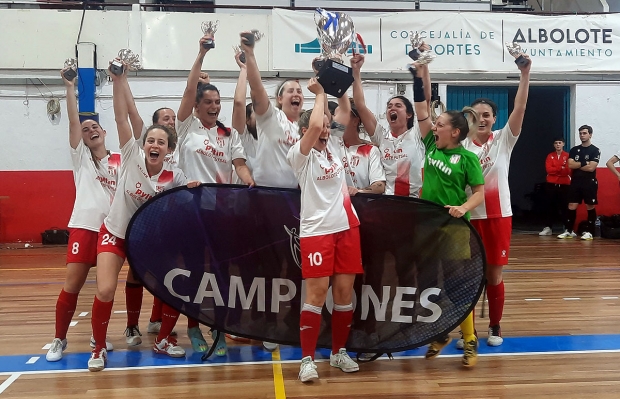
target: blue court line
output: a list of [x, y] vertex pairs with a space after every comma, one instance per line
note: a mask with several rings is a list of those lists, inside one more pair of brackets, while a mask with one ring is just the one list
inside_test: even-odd
[[[505, 337], [502, 345], [498, 347], [490, 347], [486, 345], [486, 339], [480, 339], [479, 356], [497, 356], [594, 353], [620, 352], [620, 335], [604, 335], [545, 336], [525, 337]], [[185, 358], [171, 358], [165, 355], [156, 354], [148, 347], [144, 347], [140, 350], [116, 350], [108, 353], [107, 369], [122, 369], [164, 367], [192, 367], [255, 364], [273, 364], [271, 354], [263, 350], [261, 346], [247, 346], [230, 346], [226, 357], [213, 357], [203, 362], [200, 353], [189, 352]], [[44, 353], [26, 355], [0, 356], [0, 374], [25, 373], [86, 372], [90, 352], [71, 353], [69, 347], [59, 362], [46, 362]], [[282, 346], [280, 352], [281, 362], [298, 362], [301, 358], [301, 351], [298, 347]], [[411, 350], [392, 354], [398, 358], [424, 357], [426, 348]], [[454, 341], [442, 351], [442, 356], [462, 356], [462, 351], [455, 349]], [[329, 359], [330, 350], [320, 349], [316, 356], [317, 361]], [[25, 364], [30, 358], [39, 356], [35, 363]]]

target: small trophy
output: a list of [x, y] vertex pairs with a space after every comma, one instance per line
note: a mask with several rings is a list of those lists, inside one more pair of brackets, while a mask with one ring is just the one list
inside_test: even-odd
[[133, 71], [141, 69], [141, 63], [139, 59], [139, 55], [135, 54], [129, 49], [121, 49], [118, 54], [118, 58], [121, 60], [113, 60], [110, 67], [110, 71], [117, 76], [123, 74], [124, 70], [123, 66], [123, 62], [128, 65], [129, 70]]
[[411, 43], [412, 49], [408, 54], [411, 59], [415, 61], [417, 61], [421, 54], [420, 50], [419, 49], [423, 42], [423, 38], [422, 38], [420, 33], [416, 31], [417, 32], [410, 31], [410, 35], [409, 38]]
[[68, 81], [72, 81], [77, 75], [77, 62], [75, 58], [69, 58], [65, 60], [64, 65], [65, 68], [70, 68], [63, 72], [63, 74], [64, 78]]
[[[257, 30], [254, 29], [249, 32], [242, 33], [241, 36], [249, 47], [253, 47], [260, 39], [264, 37], [264, 34]], [[241, 53], [239, 58], [241, 62], [245, 64], [246, 60], [244, 51], [238, 46], [232, 46], [236, 53]]]
[[356, 37], [354, 25], [349, 15], [341, 12], [328, 12], [320, 8], [317, 8], [314, 15], [318, 38], [322, 51], [322, 59], [314, 62], [313, 67], [318, 70], [317, 77], [319, 82], [323, 87], [326, 93], [339, 98], [344, 94], [353, 82], [352, 68], [345, 66], [342, 62], [342, 58]]
[[[214, 35], [218, 28], [219, 24], [219, 20], [215, 20], [217, 21], [208, 21], [202, 22], [201, 27], [202, 30], [205, 35], [207, 34]], [[213, 39], [208, 39], [204, 42], [203, 43], [203, 47], [206, 49], [211, 49], [215, 48], [215, 43]]]
[[516, 58], [515, 63], [519, 66], [524, 67], [528, 65], [530, 61], [522, 55], [524, 53], [523, 52], [519, 44], [515, 42], [512, 43], [506, 42], [505, 45], [508, 51], [512, 56]]

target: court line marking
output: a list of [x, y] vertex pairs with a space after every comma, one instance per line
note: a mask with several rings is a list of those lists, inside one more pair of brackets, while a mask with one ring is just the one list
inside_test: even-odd
[[8, 379], [1, 384], [0, 385], [0, 394], [1, 394], [16, 380], [20, 377], [21, 373], [10, 373], [10, 375]]
[[525, 298], [525, 301], [541, 301], [544, 299], [540, 298]]
[[562, 298], [567, 301], [579, 300], [582, 298], [576, 297], [564, 297], [566, 298]]
[[69, 325], [71, 327], [73, 327], [77, 325], [78, 323], [78, 321], [71, 321]]
[[611, 300], [618, 299], [618, 296], [604, 296], [602, 297], [601, 298], [601, 299], [606, 300]]
[[33, 364], [37, 362], [40, 358], [39, 356], [35, 356], [37, 357], [32, 357], [25, 363], [28, 364]]
[[286, 396], [282, 371], [281, 360], [280, 356], [279, 345], [273, 353], [272, 351], [273, 371], [274, 385], [275, 395], [276, 399], [286, 399]]
[[42, 350], [48, 350], [50, 349], [52, 344], [50, 343], [46, 344], [42, 347]]
[[[108, 368], [104, 369], [103, 372], [143, 370], [182, 368], [214, 367], [229, 366], [260, 365], [272, 365], [276, 363], [283, 364], [300, 364], [300, 359], [295, 360], [265, 361], [231, 362], [203, 364], [190, 364], [168, 365], [126, 367]], [[605, 349], [601, 350], [561, 351], [535, 352], [492, 353], [478, 354], [478, 357], [543, 356], [548, 355], [568, 355], [593, 354], [620, 353], [620, 349]], [[17, 374], [22, 375], [56, 374], [73, 373], [91, 373], [85, 366], [83, 369], [51, 370], [26, 371], [18, 372], [0, 372], [0, 376]], [[425, 355], [407, 355], [393, 356], [393, 359], [399, 360], [418, 359], [424, 359]], [[461, 358], [463, 354], [451, 354], [449, 355], [440, 355], [439, 358]], [[329, 359], [315, 359], [315, 363], [320, 363], [329, 362]], [[376, 359], [380, 361], [389, 360], [386, 355]]]
[[88, 315], [90, 313], [88, 312], [81, 312], [79, 315], [79, 317], [84, 317]]

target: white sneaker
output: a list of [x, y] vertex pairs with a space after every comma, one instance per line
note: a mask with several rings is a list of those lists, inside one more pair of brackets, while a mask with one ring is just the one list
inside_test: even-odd
[[93, 372], [98, 371], [102, 371], [105, 367], [107, 359], [107, 352], [105, 348], [101, 348], [98, 352], [95, 348], [92, 352], [91, 356], [88, 362], [88, 369]]
[[150, 334], [158, 334], [160, 331], [162, 322], [161, 321], [151, 322], [149, 321], [147, 329], [147, 333]]
[[488, 334], [487, 345], [490, 346], [494, 347], [502, 345], [503, 341], [503, 339], [501, 335], [501, 329], [499, 325], [494, 325], [496, 326], [490, 326], [488, 330]]
[[176, 340], [172, 339], [173, 338], [168, 337], [168, 339], [163, 339], [158, 343], [156, 340], [152, 349], [157, 353], [169, 355], [171, 357], [176, 358], [185, 356], [185, 351], [182, 347], [178, 346]]
[[262, 343], [263, 348], [267, 351], [269, 352], [273, 352], [278, 348], [278, 344], [277, 343], [273, 343], [264, 341]]
[[565, 232], [557, 236], [558, 239], [571, 239], [576, 237], [577, 235], [577, 234], [573, 232], [569, 232], [568, 230], [565, 230]]
[[55, 338], [52, 342], [50, 347], [46, 355], [46, 361], [53, 362], [58, 361], [62, 359], [63, 353], [67, 346], [67, 339], [60, 340], [59, 338]]
[[581, 240], [593, 240], [593, 235], [589, 232], [584, 232], [581, 237]]
[[301, 382], [307, 382], [318, 379], [317, 367], [313, 360], [310, 356], [307, 356], [302, 359], [300, 369], [299, 375], [298, 377]]
[[463, 350], [464, 348], [464, 340], [462, 331], [459, 331], [460, 335], [460, 338], [457, 340], [455, 345], [456, 349]]
[[545, 227], [539, 234], [539, 236], [551, 236], [553, 234], [551, 228], [549, 227]]
[[[106, 349], [109, 353], [109, 351], [113, 351], [114, 348], [112, 343], [106, 340]], [[94, 349], [96, 347], [96, 343], [94, 338], [95, 337], [91, 336], [90, 343], [90, 347]]]
[[337, 354], [330, 354], [330, 366], [340, 368], [344, 372], [349, 373], [358, 371], [359, 367], [357, 363], [351, 359], [347, 352], [345, 348], [340, 348]]
[[128, 346], [136, 346], [141, 344], [142, 342], [141, 338], [139, 338], [143, 335], [141, 334], [137, 325], [133, 326], [128, 326], [125, 331], [124, 333], [126, 336], [126, 342]]

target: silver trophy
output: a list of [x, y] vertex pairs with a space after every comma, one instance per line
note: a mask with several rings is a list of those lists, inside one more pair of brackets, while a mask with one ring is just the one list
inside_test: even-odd
[[409, 57], [420, 64], [428, 64], [433, 61], [436, 56], [432, 51], [433, 50], [420, 51], [420, 47], [425, 43], [419, 32], [410, 31], [410, 39], [412, 50], [408, 53]]
[[64, 68], [70, 68], [63, 72], [63, 74], [64, 78], [68, 81], [72, 81], [77, 75], [77, 60], [74, 58], [69, 58], [65, 60], [64, 64]]
[[[214, 35], [218, 28], [219, 24], [219, 20], [215, 20], [217, 21], [208, 21], [202, 22], [201, 27], [203, 34], [207, 35], [208, 34], [212, 36]], [[213, 39], [208, 39], [204, 42], [203, 43], [203, 47], [206, 49], [210, 49], [215, 48], [215, 43]]]
[[351, 85], [353, 81], [352, 71], [350, 67], [345, 66], [342, 62], [343, 56], [347, 51], [356, 37], [354, 25], [349, 15], [341, 12], [328, 12], [317, 7], [314, 18], [317, 29], [318, 40], [321, 46], [322, 56], [317, 60], [313, 64], [314, 69], [318, 71], [317, 78], [319, 82], [323, 87], [326, 93], [337, 97], [341, 97]]
[[509, 53], [514, 57], [515, 57], [515, 63], [519, 66], [524, 67], [528, 65], [530, 61], [525, 57], [523, 56], [523, 52], [519, 44], [515, 42], [511, 43], [505, 41], [505, 45]]
[[[244, 39], [246, 46], [252, 47], [265, 35], [258, 30], [254, 29], [249, 32], [245, 32], [240, 35]], [[239, 58], [241, 62], [245, 64], [246, 60], [244, 51], [238, 46], [232, 46], [236, 53], [241, 53]]]
[[127, 64], [129, 70], [134, 71], [142, 68], [140, 60], [138, 55], [134, 53], [129, 49], [121, 49], [118, 53], [118, 57], [120, 61], [116, 59], [112, 61], [110, 68], [111, 72], [116, 75], [120, 75], [124, 72], [123, 62]]

